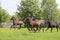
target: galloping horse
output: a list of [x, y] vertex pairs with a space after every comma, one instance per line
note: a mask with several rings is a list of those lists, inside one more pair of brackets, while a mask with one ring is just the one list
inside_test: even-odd
[[19, 29], [22, 27], [20, 26], [25, 24], [24, 23], [23, 21], [17, 21], [15, 17], [14, 16], [10, 19], [13, 21], [13, 25], [10, 27], [13, 28], [11, 27], [15, 28], [17, 28], [12, 26], [19, 25], [20, 25]]
[[[41, 29], [43, 27], [43, 32], [44, 32], [44, 26], [46, 22], [45, 22], [45, 20], [38, 20], [34, 18], [27, 17], [25, 20], [27, 24], [30, 25], [31, 30], [34, 30], [36, 32], [37, 30], [40, 31]], [[36, 30], [34, 28], [36, 26]], [[40, 29], [38, 30], [38, 28]], [[30, 30], [29, 28], [28, 29]], [[43, 26], [42, 26], [43, 25]]]
[[24, 21], [25, 25], [27, 25], [27, 29], [30, 31], [33, 29], [30, 29], [31, 27], [30, 23], [31, 19], [30, 17], [26, 17]]
[[47, 23], [48, 26], [46, 30], [47, 31], [50, 27], [51, 29], [51, 33], [52, 31], [52, 29], [55, 27], [57, 29], [57, 33], [58, 31], [59, 26], [58, 26], [57, 22], [49, 21], [47, 21], [48, 25]]

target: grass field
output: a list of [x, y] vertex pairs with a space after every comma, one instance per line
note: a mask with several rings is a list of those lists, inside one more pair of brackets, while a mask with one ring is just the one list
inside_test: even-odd
[[11, 30], [8, 28], [0, 28], [0, 40], [60, 40], [60, 29], [59, 32], [56, 32], [56, 29], [53, 29], [53, 32], [51, 34], [50, 29], [46, 32], [42, 32], [42, 30], [39, 32], [33, 33], [35, 32], [30, 32], [25, 28], [21, 28], [20, 30], [16, 29], [11, 29]]

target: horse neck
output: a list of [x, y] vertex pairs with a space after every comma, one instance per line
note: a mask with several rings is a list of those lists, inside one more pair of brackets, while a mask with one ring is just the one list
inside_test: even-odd
[[14, 24], [16, 20], [13, 20], [13, 24]]

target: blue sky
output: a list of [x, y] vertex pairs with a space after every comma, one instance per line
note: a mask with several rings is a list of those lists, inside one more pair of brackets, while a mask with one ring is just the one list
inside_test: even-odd
[[[9, 12], [10, 15], [13, 15], [17, 10], [17, 5], [19, 4], [20, 0], [0, 0], [2, 7]], [[60, 8], [60, 0], [56, 0], [57, 4], [58, 4], [58, 8]]]

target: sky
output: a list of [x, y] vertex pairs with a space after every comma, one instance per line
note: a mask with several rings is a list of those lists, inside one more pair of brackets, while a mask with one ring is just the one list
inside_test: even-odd
[[[17, 6], [20, 2], [22, 0], [0, 0], [1, 4], [1, 5], [3, 8], [3, 9], [7, 10], [7, 11], [10, 15], [14, 15], [14, 14], [17, 10]], [[56, 0], [57, 4], [58, 4], [58, 8], [60, 8], [60, 0]]]
[[16, 12], [17, 8], [17, 4], [18, 5], [20, 1], [18, 0], [0, 0], [1, 1], [1, 5], [3, 8], [3, 9], [7, 10], [7, 12], [11, 15], [12, 15]]

